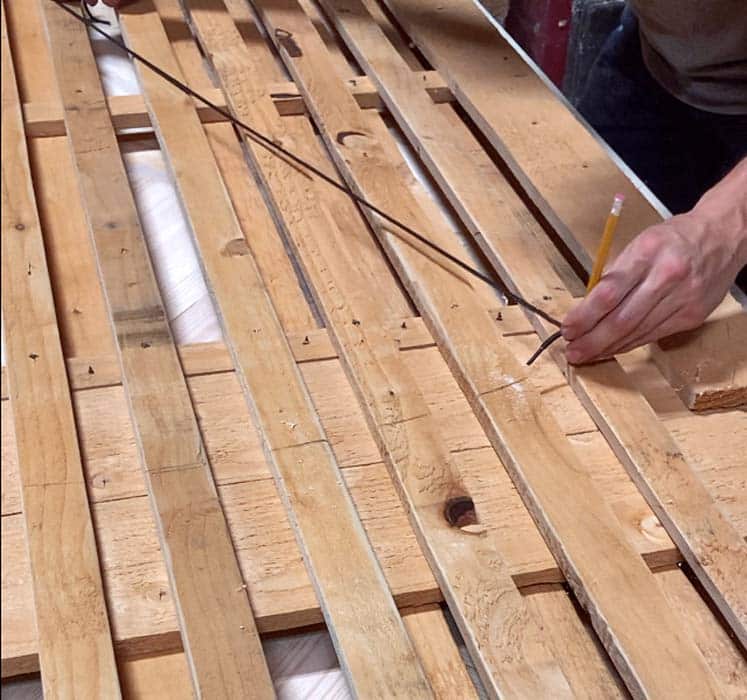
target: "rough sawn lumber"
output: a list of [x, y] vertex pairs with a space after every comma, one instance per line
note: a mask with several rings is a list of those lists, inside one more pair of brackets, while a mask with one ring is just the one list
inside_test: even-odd
[[[632, 693], [643, 695], [682, 685], [709, 698], [715, 692], [713, 678], [661, 594], [649, 572], [641, 566], [582, 465], [578, 464], [564, 437], [525, 374], [485, 322], [486, 315], [468, 281], [421, 250], [391, 225], [369, 216], [399, 274], [411, 294], [458, 381], [571, 584], [591, 614], [594, 625]], [[364, 113], [337, 80], [327, 78], [322, 83], [315, 76], [335, 76], [326, 51], [309, 20], [294, 1], [254, 3], [289, 70], [307, 99], [307, 105], [344, 177], [357, 193], [388, 210], [395, 210], [414, 230], [427, 231], [440, 246], [454, 249], [453, 238], [439, 224], [437, 216], [428, 216], [402, 183], [401, 157], [378, 116]], [[598, 568], [603, 560], [613, 570], [626, 571], [613, 586], [606, 586]], [[685, 682], [681, 672], [683, 662], [692, 672]], [[643, 637], [652, 645], [644, 651]]]
[[66, 128], [75, 163], [81, 195], [87, 209], [89, 230], [95, 245], [99, 269], [117, 342], [127, 398], [176, 604], [185, 649], [196, 693], [216, 696], [253, 694], [257, 697], [274, 697], [274, 691], [226, 522], [205, 455], [202, 439], [174, 344], [109, 115], [90, 43], [84, 26], [48, 0], [39, 0], [65, 112]]
[[70, 392], [67, 379], [40, 223], [38, 218], [4, 10], [2, 16], [2, 307], [12, 409], [28, 551], [32, 577], [38, 648], [44, 693], [49, 697], [120, 697], [119, 684], [93, 526], [90, 512]]
[[[147, 69], [137, 69], [144, 96], [160, 142], [176, 182], [222, 321], [226, 336], [248, 404], [262, 434], [263, 445], [318, 596], [341, 663], [354, 693], [360, 697], [431, 697], [430, 688], [410, 642], [341, 475], [339, 468], [236, 218], [207, 139], [197, 115], [183, 94]], [[119, 15], [128, 45], [174, 76], [182, 77], [160, 19], [150, 0], [143, 0]]]

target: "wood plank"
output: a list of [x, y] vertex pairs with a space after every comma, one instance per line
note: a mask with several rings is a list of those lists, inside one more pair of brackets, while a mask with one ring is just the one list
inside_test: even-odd
[[658, 370], [650, 357], [649, 349], [639, 349], [620, 358], [621, 364], [680, 446], [689, 463], [693, 465], [708, 489], [717, 500], [720, 508], [744, 536], [747, 531], [747, 501], [741, 495], [747, 483], [747, 462], [743, 459], [747, 441], [747, 412], [740, 410], [723, 411], [699, 414], [689, 411]]
[[[206, 127], [205, 131], [246, 241], [252, 253], [285, 333], [303, 333], [300, 338], [296, 335], [288, 337], [296, 359], [313, 350], [307, 331], [316, 325], [313, 313], [299, 281], [294, 265], [287, 253], [281, 235], [267, 236], [256, 235], [259, 230], [276, 231], [259, 190], [253, 183], [240, 143], [232, 126], [225, 124], [213, 124]], [[293, 347], [295, 341], [300, 344], [297, 348]]]
[[9, 30], [9, 38], [14, 58], [19, 97], [21, 104], [31, 101], [50, 101], [59, 100], [59, 93], [54, 75], [54, 71], [41, 19], [40, 9], [37, 3], [7, 3], [5, 7], [6, 20]]
[[[505, 32], [493, 26], [473, 0], [443, 3], [402, 0], [382, 0], [431, 64], [439, 71], [457, 99], [516, 176], [524, 190], [583, 265], [589, 270], [612, 198], [617, 191], [626, 196], [625, 210], [616, 233], [613, 255], [641, 231], [661, 220], [661, 216], [613, 161], [607, 148], [580, 123], [574, 113], [522, 58]], [[723, 337], [739, 337], [747, 333], [747, 315], [730, 295], [726, 297], [714, 322], [676, 341], [682, 345], [677, 353], [657, 353], [657, 361], [670, 377], [677, 377], [684, 401], [696, 395], [703, 404], [733, 405], [747, 384], [747, 360], [739, 344], [723, 345]], [[704, 357], [728, 356], [721, 367], [738, 368], [736, 376], [722, 371], [704, 377], [702, 386], [696, 372]]]
[[[453, 113], [436, 111], [393, 48], [389, 45], [360, 0], [326, 0], [332, 16], [358, 58], [380, 90], [382, 97], [498, 272], [511, 289], [541, 306], [554, 298], [553, 308], [564, 312], [571, 306], [571, 298], [538, 244], [531, 239], [541, 232], [521, 223], [532, 217], [465, 127], [455, 122]], [[649, 503], [743, 641], [747, 642], [747, 591], [740, 584], [742, 562], [747, 560], [747, 545], [718, 508], [646, 401], [637, 393], [619, 365], [612, 361], [573, 371], [570, 375], [572, 385]], [[536, 318], [542, 338], [551, 332]], [[564, 365], [561, 352], [554, 353], [560, 364]]]
[[[589, 611], [597, 631], [633, 694], [668, 692], [677, 687], [709, 697], [714, 694], [712, 677], [646, 568], [641, 565], [605, 503], [522, 368], [513, 360], [487, 319], [474, 291], [459, 273], [431, 260], [416, 245], [371, 215], [371, 221], [472, 406], [571, 584]], [[415, 229], [430, 232], [431, 239], [453, 251], [455, 240], [442, 229], [436, 216], [428, 216], [402, 184], [403, 161], [377, 115], [361, 111], [338, 82], [328, 78], [334, 74], [321, 43], [295, 2], [256, 3], [258, 10], [274, 40], [286, 65], [306, 97], [307, 106], [342, 174], [359, 194], [396, 213]], [[602, 561], [614, 583], [599, 573]], [[289, 34], [298, 50], [281, 40]], [[323, 83], [314, 78], [325, 74]]]
[[[287, 336], [295, 332], [304, 332], [302, 349], [311, 356], [315, 351], [315, 339], [324, 340], [331, 347], [325, 334], [306, 334], [318, 324], [308, 294], [304, 291], [305, 283], [282, 238], [269, 218], [269, 213], [247, 167], [240, 140], [232, 126], [226, 124], [206, 124], [205, 130], [232, 202], [246, 241], [254, 257], [266, 288]], [[192, 89], [202, 92], [213, 88], [213, 81], [207, 70], [207, 66], [185, 21], [183, 10], [177, 1], [160, 7], [160, 15], [170, 41], [171, 47], [182, 74]], [[275, 235], [262, 235], [266, 230]], [[293, 347], [295, 338], [291, 335], [290, 340]], [[302, 356], [295, 352], [296, 360]]]
[[[37, 199], [64, 354], [68, 357], [83, 354], [93, 355], [114, 354], [115, 347], [101, 286], [96, 270], [95, 256], [85, 223], [85, 214], [76, 185], [76, 176], [66, 138], [53, 138], [45, 140], [30, 139], [28, 144], [32, 175]], [[24, 100], [42, 101], [60, 105], [58, 89], [37, 3], [14, 3], [7, 14], [12, 43], [17, 47], [16, 66]], [[57, 215], [62, 208], [64, 216]]]
[[[484, 521], [502, 542], [501, 548], [517, 586], [561, 580], [555, 564], [477, 422], [435, 348], [408, 353], [408, 366], [420, 387], [432, 413], [443, 417], [442, 436], [449, 450], [453, 452]], [[83, 455], [92, 497], [96, 502], [119, 500], [146, 493], [137, 466], [137, 452], [122, 387], [76, 393], [75, 411], [80, 423]], [[189, 384], [217, 484], [221, 485], [266, 479], [269, 475], [258, 439], [253, 431], [237, 378], [232, 373], [191, 378]], [[574, 448], [589, 466], [632, 541], [652, 569], [675, 565], [680, 559], [667, 536], [624, 473], [598, 432], [572, 436]], [[341, 467], [346, 469], [376, 463], [381, 459], [342, 370], [336, 362], [307, 365], [303, 374]], [[11, 433], [4, 433], [3, 514], [18, 512], [17, 475], [13, 473], [15, 448]], [[732, 496], [725, 492], [724, 499], [738, 498], [738, 483]]]
[[721, 304], [701, 328], [664, 339], [657, 344], [651, 345], [652, 354], [659, 367], [687, 407], [695, 411], [747, 406], [747, 362], [744, 358], [747, 341], [747, 323], [744, 323], [745, 310], [731, 304]]
[[207, 463], [200, 434], [147, 251], [108, 112], [85, 28], [58, 6], [43, 1], [42, 8], [48, 40], [65, 109], [66, 126], [108, 305], [117, 340], [129, 405], [173, 591], [196, 694], [275, 696], [224, 516]]
[[585, 698], [589, 700], [621, 698], [627, 697], [623, 683], [615, 671], [590, 626], [581, 619], [570, 595], [560, 586], [540, 587], [538, 593], [528, 588], [527, 603], [543, 623], [543, 628], [553, 646], [562, 651], [560, 658], [565, 672], [571, 683], [575, 696], [580, 699]]
[[477, 700], [478, 696], [467, 671], [441, 610], [438, 606], [405, 615], [403, 619], [407, 629], [413, 639], [418, 654], [429, 678], [435, 697], [441, 700]]
[[94, 534], [50, 282], [32, 182], [4, 10], [2, 14], [2, 302], [9, 379], [26, 536], [32, 578], [38, 646], [44, 691], [48, 697], [98, 696], [120, 697], [119, 684]]
[[673, 606], [681, 612], [687, 624], [688, 631], [714, 673], [719, 682], [721, 697], [743, 699], [747, 694], [747, 660], [737, 642], [733, 640], [709, 607], [681, 570], [676, 569], [662, 573], [657, 577], [663, 590]]
[[[75, 410], [83, 437], [82, 450], [92, 499], [102, 506], [96, 508], [96, 525], [102, 545], [103, 565], [119, 654], [163, 651], [179, 641], [167, 579], [145, 498], [145, 490], [122, 387], [77, 392]], [[260, 631], [287, 629], [322, 620], [280, 502], [271, 481], [235, 375], [228, 373], [194, 378], [189, 382], [216, 481], [225, 487], [224, 498], [234, 540], [241, 543], [238, 555], [248, 584]], [[346, 480], [399, 606], [439, 600], [440, 596], [383, 465], [362, 468], [355, 465], [379, 459], [353, 395], [337, 362], [304, 364], [304, 376], [345, 473]], [[431, 408], [452, 430], [442, 431], [450, 449], [464, 450], [459, 465], [485, 524], [499, 537], [515, 583], [519, 588], [563, 579], [484, 436], [478, 443], [476, 422], [435, 348], [405, 352], [411, 369]], [[14, 664], [20, 673], [37, 670], [22, 663], [33, 653], [33, 615], [21, 530], [6, 529], [15, 516], [3, 517], [3, 664]], [[586, 463], [611, 501], [617, 516], [629, 524], [627, 528], [651, 568], [660, 568], [665, 551], [675, 555], [669, 566], [677, 561], [675, 550], [649, 510], [627, 502], [622, 469], [613, 470], [602, 449], [610, 450], [600, 436], [586, 445], [589, 433], [574, 437]], [[3, 430], [3, 509], [13, 493], [13, 476], [7, 472], [13, 464], [12, 430]], [[738, 501], [741, 485], [736, 483], [734, 497], [724, 492], [725, 501]], [[253, 480], [235, 492], [230, 485]]]
[[120, 664], [122, 683], [123, 697], [128, 700], [180, 700], [190, 696], [192, 691], [188, 667], [185, 655], [181, 651], [166, 655], [126, 660]]
[[[266, 454], [295, 532], [345, 675], [354, 693], [362, 697], [431, 697], [431, 692], [359, 520], [294, 359], [237, 220], [202, 126], [181, 92], [150, 71], [136, 68], [161, 147], [169, 164], [202, 259], [246, 399], [262, 433]], [[149, 0], [144, 0], [119, 16], [127, 44], [171, 74], [183, 80], [161, 21]], [[369, 663], [372, 653], [378, 663]], [[235, 303], [240, 295], [246, 303]]]
[[[476, 699], [477, 695], [439, 608], [435, 606], [404, 611], [403, 621], [414, 642], [436, 696], [445, 700], [461, 700]], [[120, 665], [124, 697], [133, 700], [179, 700], [190, 694], [188, 671], [184, 654], [180, 652], [169, 654], [126, 660]]]
[[[568, 287], [576, 295], [583, 296], [584, 287], [558, 251], [549, 241], [545, 232], [476, 138], [452, 108], [437, 109], [425, 93], [421, 83], [369, 12], [362, 0], [325, 0], [322, 4], [347, 45], [380, 93], [383, 101], [469, 231], [477, 239], [486, 238], [493, 253], [489, 259], [509, 289], [518, 292], [512, 278], [517, 277], [535, 286], [528, 297], [544, 307], [557, 287]], [[550, 280], [536, 274], [535, 256], [555, 271]], [[492, 242], [499, 236], [503, 246], [497, 246]], [[559, 277], [567, 283], [558, 285]]]
[[[382, 284], [366, 271], [371, 270], [370, 256], [379, 257], [364, 223], [340, 197], [327, 197], [328, 191], [313, 188], [304, 174], [257, 148], [253, 155], [305, 266], [333, 339], [365, 411], [368, 424], [388, 464], [426, 556], [460, 624], [482, 676], [495, 696], [512, 693], [529, 697], [548, 694], [560, 697], [568, 693], [567, 683], [542, 643], [540, 631], [529, 615], [491, 536], [478, 537], [455, 518], [450, 522], [446, 514], [451, 503], [472, 502], [434, 420], [385, 326], [389, 316], [378, 294]], [[290, 139], [319, 163], [322, 157], [315, 154], [315, 137], [309, 127], [288, 132], [260, 91], [252, 90], [243, 78], [248, 69], [261, 81], [268, 78], [219, 3], [192, 6], [191, 20], [215, 66], [230, 105], [242, 119], [286, 142]], [[346, 205], [345, 218], [332, 217], [327, 212]], [[335, 222], [341, 220], [347, 221], [344, 231]]]
[[650, 406], [633, 387], [624, 370], [615, 360], [573, 370], [571, 383], [579, 388], [578, 394], [641, 492], [742, 643], [747, 646], [747, 588], [744, 584], [747, 558], [747, 544], [716, 504], [713, 498], [686, 459], [680, 447], [658, 420]]
[[[39, 213], [43, 230], [54, 294], [57, 301], [57, 313], [65, 358], [80, 355], [115, 355], [115, 345], [107, 315], [103, 292], [97, 273], [95, 255], [85, 222], [85, 215], [77, 188], [75, 171], [66, 139], [56, 138], [42, 141], [32, 140], [29, 145], [34, 185], [39, 200]], [[65, 216], [59, 216], [59, 212], [65, 210]]]
[[[111, 604], [113, 633], [119, 659], [181, 648], [174, 605], [146, 496], [100, 501], [95, 506], [96, 527], [99, 534], [106, 591]], [[286, 515], [271, 477], [249, 482], [224, 484], [220, 489], [240, 563], [262, 634], [323, 623], [323, 618]], [[369, 537], [385, 569], [388, 583], [399, 607], [410, 607], [441, 601], [441, 595], [423, 558], [383, 464], [347, 469], [344, 474]], [[3, 662], [9, 675], [38, 670], [38, 666], [28, 665], [36, 650], [27, 559], [23, 548], [20, 516], [3, 516]]]
[[[57, 101], [42, 102], [36, 101], [23, 104], [23, 116], [27, 138], [36, 139], [64, 136], [66, 132], [63, 110]], [[107, 95], [107, 104], [115, 130], [121, 132], [131, 129], [153, 130], [143, 95]], [[291, 116], [305, 114], [305, 105], [294, 82], [277, 82], [269, 85], [268, 92], [280, 116]], [[382, 109], [383, 106], [376, 89], [366, 76], [355, 76], [346, 79], [346, 85], [362, 109]], [[418, 71], [418, 76], [423, 87], [431, 97], [434, 103], [445, 103], [454, 100], [453, 95], [436, 71]], [[225, 117], [199, 100], [195, 100], [194, 105], [200, 119], [205, 124], [227, 122]], [[200, 94], [222, 110], [226, 108], [225, 99], [221, 90], [209, 87], [200, 90]]]
[[[121, 384], [121, 372], [116, 355], [68, 357], [66, 363], [70, 386], [73, 391]], [[195, 376], [234, 371], [233, 364], [229, 351], [222, 341], [180, 345], [176, 347], [186, 376]], [[300, 364], [336, 359], [338, 355], [325, 329], [313, 328], [307, 331], [287, 333], [287, 337], [296, 362]], [[391, 331], [400, 350], [430, 347], [436, 345], [419, 316], [403, 319], [391, 324]], [[0, 372], [2, 379], [1, 397], [4, 401], [8, 397], [5, 367], [1, 367]], [[295, 323], [289, 313], [286, 317], [286, 324]]]

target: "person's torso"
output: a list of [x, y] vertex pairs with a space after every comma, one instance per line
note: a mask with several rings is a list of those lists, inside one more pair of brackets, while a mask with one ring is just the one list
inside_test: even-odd
[[726, 113], [747, 113], [747, 0], [630, 0], [629, 2], [639, 21], [643, 55], [647, 66], [657, 81], [678, 98], [696, 107], [710, 111]]

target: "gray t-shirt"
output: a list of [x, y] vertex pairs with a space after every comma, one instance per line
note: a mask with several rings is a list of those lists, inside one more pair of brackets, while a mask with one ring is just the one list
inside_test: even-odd
[[747, 114], [747, 0], [628, 0], [638, 19], [644, 60], [655, 79], [674, 96], [691, 105], [707, 111], [730, 114]]

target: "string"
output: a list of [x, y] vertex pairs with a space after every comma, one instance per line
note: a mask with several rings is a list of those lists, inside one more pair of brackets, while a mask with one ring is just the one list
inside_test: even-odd
[[[525, 308], [558, 328], [562, 325], [560, 321], [517, 294], [504, 288], [492, 278], [431, 241], [424, 235], [359, 195], [347, 183], [340, 182], [323, 171], [236, 117], [228, 111], [197, 92], [175, 77], [129, 47], [122, 41], [101, 28], [95, 18], [77, 14], [61, 0], [51, 0], [60, 8], [86, 26], [103, 37], [167, 82], [186, 94], [218, 113], [236, 128], [242, 131], [254, 142], [277, 157], [281, 155], [306, 169], [334, 188], [342, 192], [359, 205], [365, 207], [383, 219], [397, 227], [459, 267], [503, 294], [510, 301]], [[557, 333], [549, 337], [539, 348], [537, 355], [561, 335]]]

